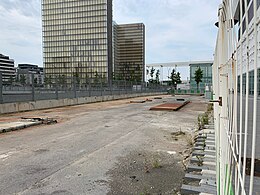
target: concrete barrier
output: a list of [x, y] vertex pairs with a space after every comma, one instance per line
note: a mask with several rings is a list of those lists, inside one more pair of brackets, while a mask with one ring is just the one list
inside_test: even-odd
[[167, 94], [165, 93], [139, 93], [137, 94], [131, 94], [111, 95], [103, 96], [83, 97], [71, 99], [66, 99], [54, 100], [56, 99], [50, 100], [45, 100], [30, 102], [24, 102], [10, 103], [0, 104], [0, 114], [4, 114], [11, 113], [28, 111], [44, 109], [61, 107], [77, 105], [84, 104], [109, 101], [115, 100], [126, 99], [130, 98], [146, 96], [158, 95]]

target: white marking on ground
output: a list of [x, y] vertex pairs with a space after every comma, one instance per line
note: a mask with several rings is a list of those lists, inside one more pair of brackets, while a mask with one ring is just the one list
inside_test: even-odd
[[177, 153], [174, 151], [167, 151], [168, 154], [173, 155]]
[[17, 152], [7, 152], [9, 153], [0, 154], [0, 159], [4, 161], [8, 158], [13, 154]]
[[165, 152], [171, 155], [173, 155], [177, 153], [175, 151], [171, 151], [161, 150], [157, 150], [157, 152]]

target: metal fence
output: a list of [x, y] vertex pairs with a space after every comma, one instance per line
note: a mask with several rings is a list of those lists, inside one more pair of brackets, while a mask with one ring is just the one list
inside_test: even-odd
[[114, 95], [129, 94], [144, 93], [167, 92], [167, 87], [155, 84], [151, 84], [140, 82], [130, 81], [114, 80], [109, 83], [103, 81], [105, 80], [95, 80], [95, 82], [87, 82], [83, 83], [77, 82], [77, 79], [72, 79], [73, 83], [55, 83], [55, 81], [50, 84], [40, 86], [32, 82], [32, 84], [22, 85], [21, 84], [3, 85], [0, 72], [0, 103], [24, 102], [31, 101], [44, 100], [73, 98], [86, 97], [99, 96]]
[[216, 103], [214, 107], [214, 116], [216, 135], [216, 159], [218, 195], [253, 195], [260, 194], [260, 134], [260, 123], [259, 106], [260, 102], [258, 93], [260, 85], [258, 71], [260, 68], [259, 62], [260, 28], [259, 20], [260, 12], [259, 6], [260, 0], [224, 0], [219, 9], [219, 17], [218, 24], [219, 30], [215, 54], [215, 58], [213, 68], [213, 87], [214, 99]]

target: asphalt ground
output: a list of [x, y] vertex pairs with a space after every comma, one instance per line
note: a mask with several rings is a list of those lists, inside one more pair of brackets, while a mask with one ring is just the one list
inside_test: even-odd
[[[57, 119], [59, 123], [52, 125], [44, 125], [8, 133], [0, 134], [0, 194], [6, 195], [13, 194], [40, 195], [77, 194], [173, 194], [177, 192], [181, 185], [184, 172], [183, 159], [187, 157], [190, 146], [190, 141], [196, 125], [197, 116], [206, 111], [207, 104], [202, 97], [188, 97], [192, 102], [176, 112], [162, 111], [149, 111], [150, 107], [164, 103], [172, 103], [173, 97], [164, 95], [162, 99], [158, 99], [141, 104], [137, 103], [129, 104], [130, 100], [123, 100], [53, 109], [5, 115], [1, 116], [0, 121], [14, 121], [22, 117], [48, 117]], [[179, 131], [186, 132], [178, 137], [173, 133]], [[144, 99], [153, 97], [145, 97], [137, 99]]]

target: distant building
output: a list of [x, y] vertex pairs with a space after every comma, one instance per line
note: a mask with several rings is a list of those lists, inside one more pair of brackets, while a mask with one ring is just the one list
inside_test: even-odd
[[15, 75], [15, 73], [14, 60], [10, 59], [9, 56], [6, 56], [2, 54], [0, 54], [0, 71], [2, 74], [2, 79], [4, 84], [6, 83], [10, 83], [10, 84], [14, 81]]
[[[20, 83], [30, 85], [34, 82], [35, 84], [39, 84], [40, 85], [44, 84], [44, 71], [43, 67], [39, 67], [38, 65], [28, 64], [18, 64], [17, 73], [17, 79]], [[33, 76], [31, 75], [34, 75], [34, 81], [32, 78]]]
[[42, 0], [42, 13], [43, 35], [43, 43], [44, 63], [46, 78], [65, 77], [68, 84], [72, 82], [71, 78], [76, 75], [80, 78], [81, 82], [85, 82], [89, 79], [93, 81], [96, 77], [106, 80], [112, 78], [113, 53], [112, 48], [112, 0], [87, 0], [83, 1], [75, 0], [66, 0], [58, 1]]
[[115, 50], [114, 59], [114, 74], [115, 78], [122, 80], [141, 81], [145, 81], [145, 71], [144, 73], [145, 67], [145, 25], [142, 23], [137, 23], [135, 24], [131, 24], [115, 25], [114, 30], [114, 46]]
[[119, 77], [122, 79], [144, 81], [144, 75], [145, 54], [144, 49], [144, 24], [134, 24], [118, 25], [113, 21], [112, 6], [112, 0], [87, 0], [83, 1], [75, 0], [62, 0], [56, 1], [46, 0], [42, 0], [42, 18], [43, 40], [43, 53], [45, 73], [46, 79], [51, 80], [58, 78], [58, 81], [65, 81], [64, 85], [71, 85], [73, 77], [79, 77], [81, 83], [99, 80], [112, 81], [114, 72], [114, 78]]
[[200, 62], [202, 63], [190, 63], [190, 88], [193, 89], [197, 89], [197, 84], [195, 80], [195, 74], [196, 70], [200, 67], [203, 73], [202, 82], [199, 83], [199, 89], [205, 89], [206, 86], [212, 86], [212, 68], [213, 62], [211, 63], [204, 63]]

